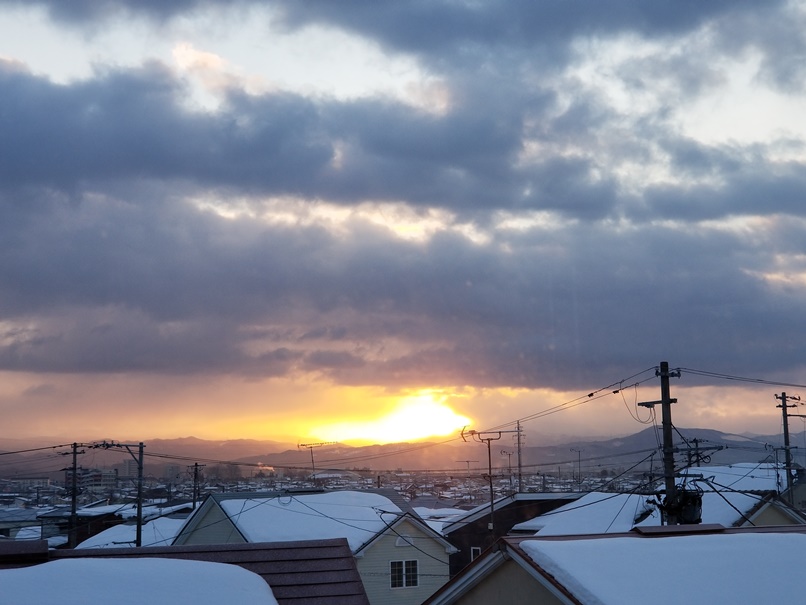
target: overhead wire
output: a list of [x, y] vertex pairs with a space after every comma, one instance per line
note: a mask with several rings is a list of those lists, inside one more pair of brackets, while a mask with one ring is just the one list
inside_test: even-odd
[[799, 388], [806, 388], [804, 384], [791, 383], [757, 378], [753, 378], [722, 373], [682, 367], [678, 369], [682, 372], [686, 372], [690, 374], [706, 377], [734, 381], [768, 385], [769, 386], [775, 386]]

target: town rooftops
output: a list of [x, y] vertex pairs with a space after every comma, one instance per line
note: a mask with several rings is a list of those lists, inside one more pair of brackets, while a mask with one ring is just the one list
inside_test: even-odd
[[182, 559], [234, 564], [256, 573], [267, 582], [280, 605], [368, 605], [368, 600], [353, 557], [345, 539], [275, 543], [229, 544], [74, 550], [49, 550], [45, 541], [23, 542], [12, 544], [0, 543], [0, 570], [56, 560], [90, 558], [117, 558], [128, 560], [133, 557]]
[[[806, 550], [806, 526], [724, 528], [717, 525], [699, 525], [644, 529], [627, 533], [523, 538], [507, 537], [501, 539], [427, 600], [425, 605], [449, 605], [473, 594], [498, 594], [502, 602], [516, 594], [530, 602], [529, 594], [550, 595], [551, 599], [540, 602], [568, 605], [630, 605], [634, 604], [673, 605], [683, 600], [692, 605], [719, 603], [793, 603], [802, 601], [802, 588], [797, 580], [802, 574], [802, 565], [797, 554]], [[516, 576], [497, 573], [505, 565], [515, 565], [527, 573]]]

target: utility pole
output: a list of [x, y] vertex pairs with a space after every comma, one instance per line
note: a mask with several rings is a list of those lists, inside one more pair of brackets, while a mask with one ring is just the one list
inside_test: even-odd
[[783, 425], [785, 460], [786, 486], [789, 502], [792, 503], [792, 461], [790, 441], [788, 421], [788, 416], [797, 416], [788, 413], [787, 408], [797, 407], [797, 404], [788, 404], [787, 400], [800, 401], [800, 396], [787, 396], [786, 392], [782, 392], [780, 396], [775, 395], [776, 399], [781, 401], [782, 404], [775, 406], [782, 409]]
[[195, 510], [197, 502], [200, 498], [200, 469], [205, 467], [207, 465], [199, 465], [198, 463], [194, 463], [193, 467], [188, 467], [188, 471], [192, 468], [193, 472], [193, 480], [192, 503], [192, 509]]
[[478, 460], [458, 460], [455, 462], [463, 462], [467, 464], [467, 476], [469, 479], [470, 473], [470, 463], [473, 462], [478, 462]]
[[71, 506], [70, 525], [68, 539], [68, 544], [70, 548], [75, 548], [77, 544], [77, 531], [78, 525], [77, 508], [78, 486], [78, 480], [77, 475], [78, 471], [77, 460], [77, 454], [84, 453], [83, 449], [80, 453], [78, 450], [79, 445], [74, 442], [71, 447], [72, 454], [71, 479]]
[[508, 473], [510, 488], [511, 491], [513, 486], [512, 467], [511, 462], [512, 452], [505, 450], [501, 450], [501, 456], [507, 456], [508, 460]]
[[138, 447], [138, 473], [137, 496], [137, 515], [136, 538], [135, 547], [142, 547], [143, 506], [143, 490], [144, 468], [143, 460], [144, 452], [144, 446], [143, 442], [139, 442]]
[[[691, 440], [694, 444], [693, 462], [696, 462], [696, 466], [699, 467], [701, 466], [700, 462], [701, 462], [699, 451], [699, 444], [701, 440], [695, 437]], [[688, 462], [688, 467], [692, 467], [692, 452], [690, 447], [687, 452]]]
[[519, 419], [516, 426], [517, 430], [517, 453], [518, 475], [518, 493], [522, 493], [523, 491], [522, 461], [522, 435], [520, 423]]
[[[103, 441], [103, 442], [94, 444], [93, 447], [106, 449], [115, 448], [124, 448], [137, 463], [138, 468], [137, 487], [137, 506], [136, 529], [136, 534], [135, 547], [142, 547], [143, 504], [143, 491], [144, 469], [143, 456], [144, 458], [144, 443], [134, 444], [123, 444]], [[132, 450], [133, 446], [138, 448], [138, 454], [136, 457]]]
[[463, 428], [461, 435], [464, 442], [468, 441], [464, 436], [469, 435], [474, 441], [486, 444], [488, 452], [488, 472], [490, 499], [490, 520], [488, 524], [488, 529], [490, 532], [491, 545], [495, 539], [494, 511], [495, 513], [494, 502], [494, 493], [492, 467], [491, 448], [491, 441], [500, 440], [504, 433], [513, 433], [518, 431], [498, 431], [480, 432], [471, 430], [466, 433]]
[[313, 449], [316, 448], [335, 443], [336, 442], [317, 442], [319, 443], [298, 444], [298, 449], [303, 448], [309, 449], [310, 453], [312, 468], [312, 481], [317, 484], [315, 469]]
[[678, 516], [677, 487], [675, 482], [674, 459], [673, 428], [671, 417], [671, 404], [677, 402], [676, 398], [671, 398], [669, 380], [671, 376], [677, 377], [681, 376], [679, 370], [670, 372], [668, 362], [662, 361], [656, 375], [660, 377], [661, 383], [661, 399], [657, 401], [638, 403], [639, 406], [652, 408], [659, 403], [662, 407], [663, 461], [665, 488], [664, 511], [667, 525], [675, 525], [679, 523]]
[[570, 448], [570, 451], [575, 452], [578, 454], [577, 476], [578, 492], [581, 492], [581, 453], [583, 450], [579, 448]]

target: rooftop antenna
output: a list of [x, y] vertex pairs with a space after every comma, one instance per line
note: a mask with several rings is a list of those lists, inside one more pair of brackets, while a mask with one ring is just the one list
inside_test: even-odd
[[313, 449], [327, 445], [334, 444], [337, 442], [315, 442], [317, 443], [298, 444], [298, 449], [305, 448], [309, 449], [310, 453], [312, 468], [312, 478], [315, 484], [316, 483], [316, 479], [314, 458]]

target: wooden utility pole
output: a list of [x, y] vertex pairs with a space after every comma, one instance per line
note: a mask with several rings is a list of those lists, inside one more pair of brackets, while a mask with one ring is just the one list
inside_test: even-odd
[[675, 525], [679, 523], [678, 515], [677, 488], [675, 481], [674, 460], [673, 427], [671, 417], [671, 404], [677, 402], [677, 398], [670, 398], [669, 376], [680, 377], [679, 371], [670, 372], [668, 362], [662, 361], [656, 373], [661, 378], [661, 399], [657, 401], [639, 403], [640, 406], [651, 408], [658, 404], [662, 407], [663, 462], [665, 487], [664, 512], [667, 525]]
[[465, 432], [463, 428], [461, 435], [464, 442], [467, 441], [466, 436], [470, 436], [476, 442], [486, 444], [488, 452], [488, 472], [490, 499], [490, 520], [488, 524], [488, 529], [490, 533], [491, 544], [496, 540], [495, 531], [494, 516], [495, 510], [491, 450], [491, 441], [501, 440], [503, 433], [513, 433], [517, 431], [496, 431], [480, 432], [473, 430]]
[[137, 502], [136, 542], [135, 547], [142, 547], [143, 506], [143, 491], [144, 469], [144, 464], [143, 460], [144, 454], [144, 443], [139, 441], [139, 452], [137, 460], [138, 464]]
[[[136, 534], [135, 547], [142, 546], [143, 505], [144, 457], [144, 443], [140, 441], [138, 445], [130, 444], [122, 444], [115, 442], [110, 442], [104, 441], [93, 445], [94, 448], [101, 448], [108, 449], [112, 448], [119, 449], [125, 449], [129, 454], [137, 463], [138, 468], [137, 487], [137, 506], [136, 529]], [[136, 457], [131, 448], [138, 447], [138, 454]]]
[[193, 469], [193, 482], [192, 505], [192, 509], [195, 510], [197, 502], [200, 498], [200, 469], [206, 465], [199, 465], [199, 463], [194, 463], [193, 467], [188, 467]]
[[780, 396], [775, 395], [776, 399], [781, 401], [782, 404], [775, 406], [782, 409], [785, 458], [786, 487], [788, 496], [791, 504], [792, 496], [792, 461], [790, 441], [788, 421], [789, 414], [786, 408], [796, 407], [796, 404], [787, 404], [788, 400], [800, 401], [800, 396], [787, 396], [786, 392], [782, 392]]
[[77, 535], [78, 523], [77, 510], [78, 488], [78, 477], [77, 454], [85, 451], [78, 452], [78, 443], [72, 443], [72, 450], [71, 505], [70, 525], [68, 539], [68, 544], [71, 549], [77, 547]]
[[523, 492], [522, 460], [522, 435], [521, 431], [520, 420], [517, 420], [517, 453], [518, 475], [518, 494]]

